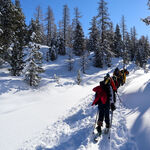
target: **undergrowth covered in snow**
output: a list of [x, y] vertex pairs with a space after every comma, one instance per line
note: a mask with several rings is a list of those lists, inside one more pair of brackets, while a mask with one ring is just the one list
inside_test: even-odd
[[[23, 82], [23, 77], [11, 77], [7, 69], [0, 68], [0, 123], [1, 132], [0, 137], [0, 149], [7, 150], [17, 150], [15, 149], [24, 150], [96, 150], [100, 149], [109, 150], [149, 150], [150, 144], [150, 128], [149, 121], [150, 103], [149, 99], [150, 95], [150, 72], [148, 69], [146, 72], [142, 69], [136, 67], [134, 64], [130, 63], [127, 67], [130, 73], [124, 86], [119, 88], [118, 93], [122, 101], [121, 103], [117, 96], [117, 108], [114, 112], [110, 141], [106, 135], [103, 135], [101, 140], [98, 144], [93, 143], [93, 128], [95, 121], [95, 116], [97, 111], [97, 107], [92, 107], [91, 105], [93, 101], [94, 92], [92, 92], [93, 87], [97, 86], [104, 76], [108, 73], [112, 74], [116, 66], [117, 67], [122, 68], [122, 59], [113, 59], [112, 67], [100, 69], [90, 65], [86, 71], [86, 74], [82, 74], [82, 80], [81, 85], [77, 85], [75, 81], [77, 76], [77, 72], [80, 68], [78, 56], [75, 62], [73, 71], [69, 72], [67, 69], [67, 63], [64, 63], [68, 56], [60, 56], [56, 61], [48, 63], [44, 62], [44, 67], [45, 71], [42, 75], [42, 79], [39, 87], [33, 89]], [[43, 47], [42, 50], [43, 51], [48, 47]]]

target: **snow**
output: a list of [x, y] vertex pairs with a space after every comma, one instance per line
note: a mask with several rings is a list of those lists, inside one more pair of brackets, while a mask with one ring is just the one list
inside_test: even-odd
[[[107, 135], [103, 135], [101, 141], [97, 144], [93, 144], [93, 128], [95, 121], [95, 116], [97, 111], [97, 107], [92, 107], [94, 93], [91, 89], [99, 84], [108, 71], [111, 75], [117, 65], [120, 69], [122, 66], [122, 59], [114, 59], [112, 67], [107, 69], [101, 69], [93, 67], [90, 64], [86, 72], [86, 74], [82, 75], [82, 80], [81, 85], [77, 85], [75, 81], [76, 79], [80, 61], [78, 57], [75, 57], [75, 64], [72, 72], [67, 72], [67, 63], [64, 63], [68, 56], [59, 56], [57, 60], [49, 63], [44, 62], [45, 73], [42, 74], [42, 80], [38, 88], [30, 88], [27, 84], [23, 82], [23, 77], [11, 77], [7, 69], [1, 68], [0, 73], [0, 149], [5, 150], [82, 150], [96, 150], [100, 149], [113, 150], [149, 150], [150, 144], [150, 116], [149, 118], [150, 110], [150, 103], [149, 99], [150, 95], [150, 71], [144, 72], [144, 70], [138, 68], [132, 63], [126, 66], [130, 73], [124, 86], [119, 88], [118, 93], [122, 101], [121, 103], [117, 96], [117, 108], [114, 112], [111, 133], [111, 139], [109, 142]], [[45, 46], [41, 50], [44, 54], [48, 48]]]

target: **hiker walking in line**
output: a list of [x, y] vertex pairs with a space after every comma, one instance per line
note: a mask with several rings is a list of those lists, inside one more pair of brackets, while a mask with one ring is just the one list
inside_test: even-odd
[[110, 126], [110, 120], [109, 116], [110, 112], [110, 108], [113, 112], [116, 108], [114, 104], [113, 95], [113, 90], [111, 85], [110, 80], [106, 80], [108, 79], [107, 75], [104, 79], [104, 81], [101, 81], [99, 86], [98, 86], [94, 88], [93, 89], [94, 92], [96, 92], [95, 99], [93, 103], [91, 104], [94, 105], [98, 105], [99, 112], [99, 116], [97, 124], [98, 125], [97, 128], [98, 133], [101, 134], [101, 128], [103, 124], [104, 119], [105, 119], [106, 129], [109, 130]]

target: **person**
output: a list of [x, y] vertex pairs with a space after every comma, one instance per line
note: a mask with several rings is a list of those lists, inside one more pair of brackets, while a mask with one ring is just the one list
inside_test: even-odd
[[109, 83], [110, 81], [110, 84], [113, 90], [113, 98], [115, 104], [116, 101], [116, 96], [118, 85], [118, 83], [115, 77], [114, 76], [110, 77], [111, 76], [107, 73], [108, 74], [104, 77], [105, 83], [106, 85], [108, 81]]
[[123, 78], [122, 74], [118, 67], [116, 67], [113, 73], [113, 76], [116, 77], [118, 84], [118, 88], [122, 85], [123, 79]]
[[99, 115], [97, 123], [98, 127], [97, 125], [97, 129], [99, 136], [101, 133], [101, 128], [103, 124], [104, 118], [105, 120], [105, 122], [107, 130], [109, 130], [110, 126], [110, 120], [109, 116], [110, 112], [110, 107], [113, 112], [116, 108], [114, 104], [113, 97], [113, 92], [112, 88], [110, 84], [110, 82], [106, 82], [107, 78], [104, 78], [104, 81], [101, 81], [99, 86], [98, 86], [94, 88], [93, 89], [94, 92], [96, 92], [95, 100], [93, 101], [92, 105], [98, 105]]
[[121, 70], [121, 71], [123, 79], [122, 84], [125, 84], [126, 80], [126, 77], [129, 73], [130, 72], [126, 69], [125, 69]]

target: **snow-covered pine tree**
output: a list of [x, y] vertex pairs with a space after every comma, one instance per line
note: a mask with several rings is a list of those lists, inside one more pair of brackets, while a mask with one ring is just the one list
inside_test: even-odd
[[49, 48], [49, 56], [51, 61], [53, 61], [57, 59], [58, 50], [57, 47], [58, 49], [57, 44], [55, 39], [52, 39], [51, 42], [51, 44]]
[[73, 29], [72, 25], [69, 25], [68, 28], [68, 36], [67, 45], [69, 48], [73, 48], [73, 41], [74, 37], [73, 39], [74, 35]]
[[74, 63], [73, 55], [72, 48], [69, 48], [68, 53], [68, 57], [67, 61], [68, 65], [68, 71], [72, 71]]
[[24, 66], [24, 62], [23, 60], [24, 54], [23, 50], [26, 43], [26, 35], [25, 37], [26, 31], [26, 27], [24, 14], [22, 13], [22, 9], [20, 7], [20, 1], [18, 0], [15, 1], [16, 6], [15, 11], [15, 18], [13, 22], [14, 28], [14, 37], [12, 41], [13, 43], [12, 49], [10, 54], [10, 58], [9, 62], [11, 67], [10, 70], [11, 74], [14, 76], [18, 76], [20, 75], [22, 71]]
[[84, 50], [82, 55], [81, 58], [81, 62], [80, 60], [81, 65], [81, 69], [84, 74], [85, 74], [85, 71], [87, 67], [89, 62], [88, 59], [88, 51]]
[[127, 31], [125, 37], [125, 41], [124, 45], [125, 43], [124, 57], [124, 62], [126, 66], [129, 62], [131, 57], [131, 40], [128, 32]]
[[120, 29], [119, 25], [117, 23], [114, 35], [114, 48], [115, 56], [118, 57], [123, 56], [121, 55], [122, 45], [122, 40], [121, 36]]
[[2, 14], [0, 10], [0, 67], [4, 62], [4, 61], [2, 57], [1, 50], [2, 52], [2, 46], [1, 42], [2, 40], [1, 36], [3, 32], [2, 27]]
[[114, 33], [113, 24], [114, 23], [110, 22], [109, 29], [107, 31], [107, 37], [104, 42], [105, 43], [107, 44], [105, 44], [106, 48], [105, 55], [106, 55], [105, 59], [105, 63], [109, 68], [111, 65], [111, 60], [112, 56], [115, 56], [114, 49]]
[[35, 35], [35, 43], [39, 44], [42, 43], [43, 39], [43, 34], [41, 30], [41, 26], [40, 25], [39, 20], [37, 20], [31, 19], [31, 21], [28, 27], [28, 42], [32, 41], [31, 36], [32, 38], [32, 34], [34, 31]]
[[63, 15], [62, 22], [63, 36], [65, 47], [65, 55], [66, 53], [66, 48], [68, 42], [69, 44], [68, 39], [68, 28], [70, 24], [70, 20], [69, 9], [67, 5], [64, 5], [63, 8]]
[[[110, 45], [108, 37], [108, 31], [110, 28], [110, 20], [108, 12], [107, 4], [104, 0], [100, 0], [98, 10], [98, 16], [97, 14], [99, 28], [100, 32], [100, 39], [101, 37], [100, 44], [100, 48], [99, 46], [101, 53], [101, 58], [104, 58], [106, 65], [109, 66], [110, 66], [111, 62], [110, 64], [111, 59], [110, 56], [111, 56], [110, 52], [111, 48], [110, 50]], [[103, 67], [104, 62], [102, 59], [101, 62], [101, 66], [98, 67]]]
[[1, 47], [0, 51], [0, 55], [1, 59], [5, 60], [5, 61], [9, 62], [10, 58], [10, 54], [8, 49], [9, 49], [13, 42], [14, 34], [15, 29], [14, 29], [15, 27], [14, 22], [16, 18], [15, 17], [15, 12], [16, 14], [15, 7], [11, 1], [12, 0], [1, 0], [0, 3], [0, 10], [1, 14], [0, 21], [1, 34], [0, 39], [0, 47]]
[[45, 39], [44, 30], [43, 19], [43, 15], [41, 6], [40, 5], [36, 7], [36, 11], [34, 15], [35, 17], [36, 22], [38, 22], [38, 24], [41, 36], [41, 43], [39, 44], [45, 44]]
[[31, 38], [32, 42], [29, 43], [29, 51], [26, 61], [26, 65], [24, 70], [25, 74], [25, 81], [31, 86], [38, 86], [39, 83], [41, 79], [42, 78], [38, 75], [43, 72], [44, 72], [44, 71], [41, 65], [42, 65], [42, 53], [38, 50], [40, 49], [40, 45], [37, 44], [33, 41], [36, 41], [36, 36], [34, 32], [33, 31]]
[[114, 23], [110, 22], [110, 27], [109, 27], [107, 35], [110, 47], [110, 52], [111, 50], [110, 54], [111, 52], [114, 57], [114, 34], [115, 36], [114, 31], [113, 24]]
[[65, 45], [63, 37], [59, 34], [57, 38], [58, 52], [58, 54], [63, 55], [65, 55], [66, 54]]
[[[142, 19], [143, 23], [144, 21], [146, 25], [150, 25], [150, 16], [145, 17], [147, 18]], [[148, 0], [147, 5], [148, 5], [148, 9], [150, 9], [150, 0]]]
[[73, 30], [75, 31], [77, 24], [81, 22], [79, 20], [81, 17], [81, 12], [80, 14], [79, 10], [77, 6], [75, 9], [74, 7], [74, 17], [72, 22]]
[[94, 51], [94, 52], [98, 49], [100, 40], [100, 35], [99, 31], [97, 27], [96, 17], [93, 17], [91, 24], [91, 27], [88, 29], [90, 30], [89, 37], [89, 49], [90, 51]]
[[53, 37], [54, 32], [54, 28], [55, 24], [54, 21], [54, 17], [53, 12], [50, 6], [48, 6], [47, 11], [47, 15], [45, 20], [46, 22], [46, 28], [47, 36], [46, 34], [47, 39], [46, 37], [47, 45], [48, 46], [52, 45], [51, 44], [51, 41]]
[[77, 24], [74, 37], [73, 50], [75, 54], [75, 55], [80, 56], [83, 54], [84, 48], [84, 35], [82, 27], [78, 22]]
[[96, 17], [93, 17], [91, 24], [91, 28], [89, 28], [90, 32], [89, 34], [90, 34], [89, 38], [89, 42], [88, 46], [90, 51], [94, 51], [94, 66], [98, 67], [102, 67], [102, 55], [101, 51], [102, 52], [99, 47], [100, 39], [100, 33], [98, 29], [97, 24]]
[[126, 49], [125, 51], [126, 47], [125, 49], [125, 43], [127, 30], [126, 27], [127, 29], [125, 22], [125, 18], [126, 17], [122, 16], [121, 21], [121, 26], [122, 40], [122, 51], [123, 65], [123, 69], [125, 66], [125, 57]]
[[79, 23], [80, 24], [79, 18], [80, 20], [81, 16], [81, 12], [80, 14], [79, 10], [77, 6], [75, 9], [74, 7], [74, 17], [72, 21], [72, 24], [73, 36], [72, 36], [74, 40], [74, 37], [77, 24]]
[[132, 27], [130, 31], [131, 39], [131, 53], [130, 51], [131, 55], [131, 59], [130, 57], [131, 61], [135, 60], [135, 55], [137, 51], [137, 43], [138, 43], [136, 30], [134, 26], [133, 29]]
[[145, 68], [148, 58], [150, 50], [150, 46], [149, 43], [148, 38], [144, 36], [143, 36], [139, 39], [138, 46], [138, 53], [136, 55], [136, 64], [141, 67]]
[[21, 0], [15, 0], [15, 4], [16, 8], [20, 9], [21, 8], [20, 1]]

